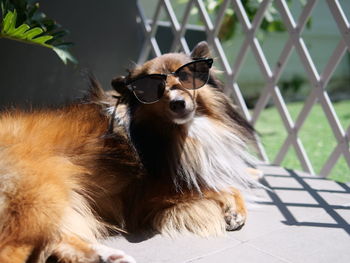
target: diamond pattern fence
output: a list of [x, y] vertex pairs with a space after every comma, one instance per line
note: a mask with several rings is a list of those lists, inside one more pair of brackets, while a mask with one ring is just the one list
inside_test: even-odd
[[[142, 25], [145, 36], [138, 63], [142, 63], [150, 56], [160, 56], [161, 52], [156, 37], [157, 28], [161, 22], [160, 13], [164, 10], [169, 19], [173, 37], [170, 52], [182, 51], [186, 53], [190, 52], [185, 36], [191, 11], [193, 7], [197, 8], [207, 36], [207, 41], [214, 52], [218, 62], [223, 69], [225, 77], [226, 92], [232, 95], [245, 117], [252, 125], [256, 125], [258, 118], [271, 98], [274, 102], [288, 135], [274, 160], [269, 160], [261, 143], [258, 141], [258, 149], [260, 157], [264, 161], [280, 165], [286, 156], [289, 149], [293, 147], [304, 171], [315, 174], [314, 169], [305, 150], [299, 135], [300, 130], [316, 102], [319, 102], [332, 130], [337, 143], [335, 147], [323, 165], [319, 175], [326, 177], [342, 155], [350, 168], [350, 153], [349, 149], [350, 125], [345, 131], [340, 123], [328, 94], [326, 88], [337, 66], [345, 54], [350, 51], [350, 29], [349, 22], [338, 0], [326, 0], [327, 5], [333, 17], [326, 18], [334, 20], [341, 34], [341, 38], [322, 72], [318, 72], [301, 34], [318, 0], [308, 0], [297, 20], [293, 16], [285, 0], [262, 0], [252, 22], [249, 18], [240, 0], [223, 0], [215, 20], [211, 19], [202, 0], [188, 0], [181, 21], [176, 17], [171, 0], [158, 0], [153, 18], [149, 19], [145, 16], [143, 8], [138, 2], [139, 21]], [[291, 117], [279, 88], [278, 84], [293, 49], [295, 50], [299, 58], [311, 84], [312, 89], [295, 121]], [[288, 38], [273, 68], [271, 68], [256, 36], [268, 7], [273, 1], [287, 30]], [[249, 49], [252, 51], [264, 79], [265, 85], [252, 113], [248, 110], [237, 81]], [[229, 62], [218, 36], [220, 27], [223, 20], [225, 12], [228, 7], [232, 7], [237, 16], [245, 36], [234, 63]]]

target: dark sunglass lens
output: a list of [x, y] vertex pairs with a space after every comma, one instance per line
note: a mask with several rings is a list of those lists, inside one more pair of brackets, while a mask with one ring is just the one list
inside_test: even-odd
[[177, 75], [183, 86], [188, 89], [197, 89], [201, 87], [206, 84], [209, 78], [209, 73], [210, 65], [205, 61], [198, 61], [185, 66], [180, 69], [177, 73]]
[[165, 88], [165, 80], [162, 78], [158, 76], [146, 76], [131, 83], [131, 86], [135, 95], [141, 102], [146, 103], [152, 103], [158, 101], [163, 95]]

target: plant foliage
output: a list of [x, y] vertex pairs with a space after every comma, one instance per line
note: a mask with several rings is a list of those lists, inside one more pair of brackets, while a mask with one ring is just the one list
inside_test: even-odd
[[47, 17], [44, 13], [39, 10], [39, 5], [38, 0], [0, 0], [1, 10], [0, 38], [5, 38], [26, 43], [39, 45], [53, 50], [66, 65], [68, 61], [74, 63], [78, 63], [69, 51], [69, 47], [73, 44], [65, 41], [63, 39], [69, 32], [53, 20]]
[[[285, 26], [279, 16], [277, 11], [273, 5], [269, 5], [264, 15], [260, 28], [262, 33], [280, 32], [284, 32], [286, 30]], [[239, 22], [238, 18], [233, 8], [230, 7], [225, 10], [225, 12], [222, 24], [221, 24], [218, 36], [220, 40], [225, 41], [229, 40], [235, 36]], [[262, 1], [263, 0], [241, 0], [242, 4], [244, 7], [247, 14], [248, 18], [252, 21], [258, 10]], [[225, 0], [203, 0], [204, 3], [209, 14], [217, 13]], [[311, 21], [309, 18], [307, 25], [307, 27], [311, 27]], [[181, 3], [187, 2], [189, 0], [177, 0]], [[302, 5], [305, 5], [305, 0], [299, 0]], [[199, 12], [196, 8], [191, 12]], [[287, 0], [288, 4], [293, 0]], [[262, 37], [262, 34], [257, 36]]]

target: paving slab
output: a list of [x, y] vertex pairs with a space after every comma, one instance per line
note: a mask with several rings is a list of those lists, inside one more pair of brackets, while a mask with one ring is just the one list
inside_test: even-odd
[[123, 238], [110, 239], [105, 241], [104, 244], [122, 250], [128, 254], [132, 255], [139, 263], [144, 262], [156, 263], [165, 262], [174, 263], [185, 262], [193, 258], [204, 256], [237, 246], [240, 242], [227, 236], [212, 238], [203, 238], [187, 235], [173, 238], [157, 235], [150, 239], [136, 243], [132, 243]]
[[297, 189], [303, 189], [303, 186], [294, 178], [285, 176], [283, 177], [279, 177], [272, 175], [266, 175], [265, 178], [266, 182], [270, 185], [269, 186], [274, 188], [274, 189], [278, 188]]
[[284, 222], [285, 220], [283, 214], [279, 210], [279, 209], [274, 206], [268, 205], [262, 205], [259, 207], [249, 211], [247, 221], [244, 227], [240, 230], [227, 233], [230, 237], [239, 240], [243, 242], [262, 236], [266, 235], [271, 232], [275, 231], [279, 229], [287, 227], [287, 226]]
[[175, 238], [171, 238], [158, 235], [148, 239], [134, 239], [128, 240], [122, 237], [106, 240], [105, 244], [123, 250], [135, 257], [138, 263], [156, 263], [165, 262], [169, 263], [192, 262], [206, 263], [213, 262], [244, 262], [251, 263], [257, 262], [261, 263], [268, 262], [325, 262], [346, 263], [350, 262], [350, 189], [349, 184], [342, 184], [307, 174], [303, 172], [294, 171], [275, 166], [265, 166], [261, 167], [265, 174], [261, 182], [270, 187], [270, 191], [259, 189], [254, 192], [259, 197], [253, 205], [250, 205], [248, 219], [245, 226], [240, 231], [227, 232], [226, 236], [206, 239], [188, 235], [180, 235]]
[[350, 204], [347, 208], [349, 209], [335, 209], [335, 210], [346, 222], [350, 227]]
[[268, 263], [281, 263], [289, 262], [281, 258], [277, 257], [269, 254], [252, 246], [248, 244], [243, 243], [234, 247], [225, 249], [221, 251], [203, 256], [201, 257], [195, 258], [186, 262], [205, 263], [218, 263], [216, 262], [225, 263], [247, 263], [251, 262]]
[[324, 190], [327, 191], [333, 191], [346, 192], [342, 186], [342, 184], [340, 184], [334, 181], [321, 178], [313, 177], [312, 178], [308, 177], [303, 179], [313, 190], [320, 191]]
[[276, 257], [280, 257], [290, 262], [301, 263], [313, 263], [346, 262], [350, 262], [350, 241], [349, 234], [340, 228], [324, 227], [296, 226], [291, 226], [284, 229], [256, 239], [252, 240], [247, 243], [259, 249]]

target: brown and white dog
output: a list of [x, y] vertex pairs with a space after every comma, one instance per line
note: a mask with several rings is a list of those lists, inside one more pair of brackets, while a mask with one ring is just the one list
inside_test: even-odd
[[[203, 236], [220, 235], [226, 230], [236, 230], [245, 223], [246, 209], [242, 196], [238, 190], [256, 183], [247, 173], [247, 168], [255, 159], [247, 152], [247, 145], [254, 140], [253, 128], [238, 113], [222, 91], [220, 83], [211, 72], [203, 86], [195, 90], [186, 90], [178, 75], [174, 74], [178, 68], [196, 59], [210, 57], [208, 45], [202, 41], [195, 48], [190, 56], [181, 53], [165, 54], [131, 70], [129, 76], [116, 78], [111, 82], [117, 92], [103, 92], [96, 83], [88, 99], [62, 108], [26, 112], [18, 110], [0, 113], [0, 263], [45, 262], [47, 258], [69, 263], [94, 262], [133, 262], [132, 258], [123, 253], [98, 244], [98, 240], [120, 229], [130, 233], [151, 230], [155, 232], [170, 234], [187, 231]], [[163, 89], [156, 103], [141, 103], [129, 84], [151, 74], [167, 74]], [[114, 107], [116, 96], [120, 97], [118, 107]]]

